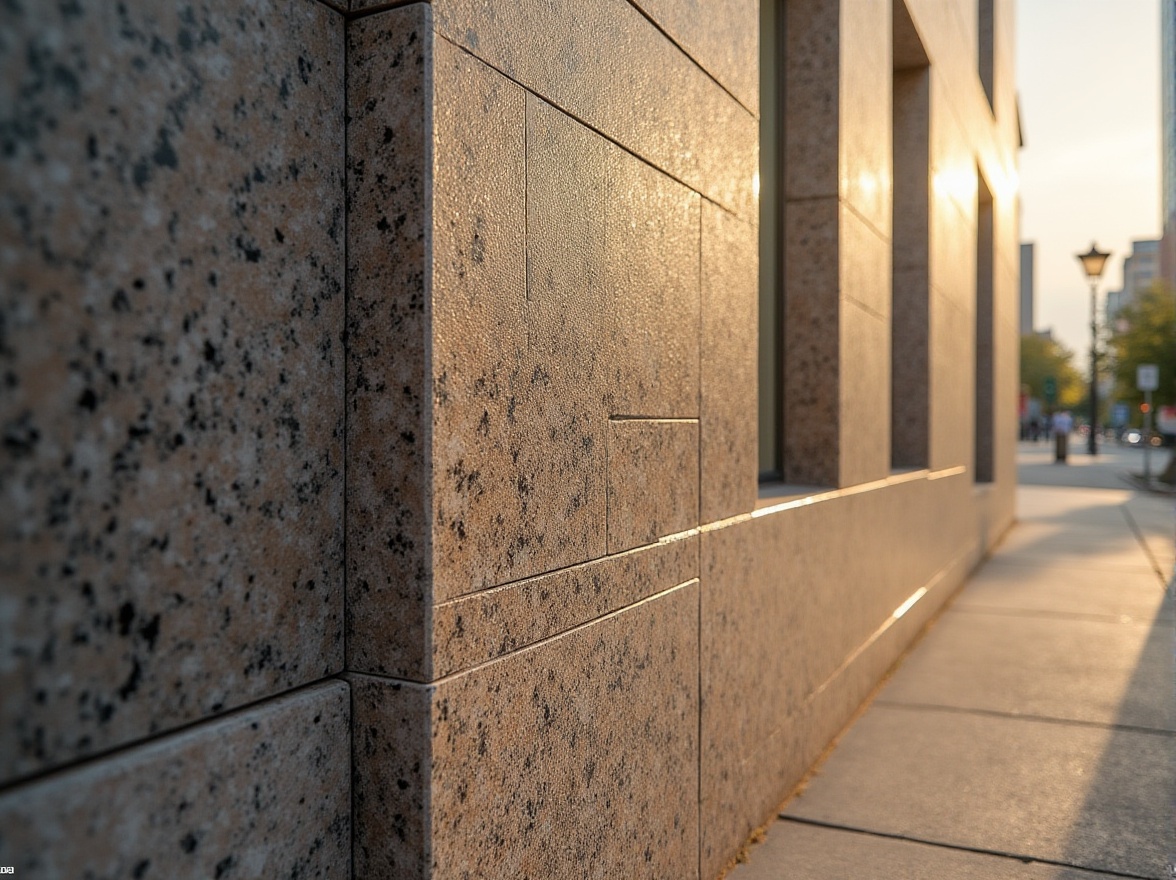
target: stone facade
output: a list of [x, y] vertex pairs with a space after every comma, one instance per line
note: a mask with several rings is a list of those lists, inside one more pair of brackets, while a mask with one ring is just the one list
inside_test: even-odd
[[[780, 172], [774, 191], [758, 191], [760, 4], [751, 0], [458, 0], [397, 4], [198, 0], [189, 5], [18, 2], [0, 34], [0, 364], [3, 368], [0, 545], [0, 864], [42, 877], [714, 878], [833, 737], [903, 649], [1012, 520], [1018, 265], [1011, 0], [789, 0], [779, 4]], [[779, 331], [780, 482], [758, 482], [757, 339]], [[760, 210], [779, 210], [782, 327], [758, 327]]]

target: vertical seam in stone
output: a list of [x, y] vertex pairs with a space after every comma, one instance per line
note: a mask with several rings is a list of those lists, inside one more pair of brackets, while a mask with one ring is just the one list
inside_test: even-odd
[[341, 474], [343, 488], [342, 511], [342, 634], [343, 670], [348, 671], [349, 608], [348, 603], [348, 495], [347, 486], [349, 443], [348, 395], [350, 344], [348, 328], [350, 254], [349, 249], [349, 223], [351, 208], [348, 182], [349, 130], [349, 115], [347, 111], [349, 90], [349, 26], [345, 18], [340, 17], [340, 23], [343, 39], [343, 87], [341, 111], [343, 116], [342, 162], [343, 170], [343, 262], [342, 393], [343, 425]]
[[[350, 340], [348, 331], [350, 279], [349, 221], [351, 212], [350, 188], [348, 184], [349, 134], [349, 54], [350, 24], [342, 15], [340, 19], [343, 41], [343, 92], [342, 96], [343, 132], [342, 154], [343, 164], [343, 325], [342, 329], [343, 381], [343, 441], [342, 467], [343, 503], [342, 515], [343, 571], [341, 588], [343, 597], [342, 617], [343, 665], [344, 673], [349, 669], [348, 639], [350, 626], [348, 594], [348, 519], [349, 497], [348, 489], [349, 419], [349, 374]], [[348, 681], [347, 781], [348, 785], [347, 795], [349, 834], [347, 857], [349, 878], [355, 878], [356, 824], [355, 794], [356, 758], [354, 743], [356, 710], [354, 692]]]
[[697, 624], [696, 629], [697, 645], [696, 662], [697, 684], [697, 705], [696, 772], [697, 795], [695, 807], [696, 817], [696, 843], [697, 861], [696, 878], [702, 880], [703, 842], [701, 827], [702, 813], [703, 773], [702, 761], [703, 745], [703, 644], [702, 634], [703, 616], [703, 596], [704, 582], [701, 569], [703, 535], [695, 541], [695, 569], [698, 587]]
[[423, 380], [426, 386], [421, 419], [427, 458], [424, 467], [427, 475], [425, 498], [422, 505], [426, 528], [427, 592], [424, 597], [423, 646], [422, 669], [424, 679], [431, 680], [434, 672], [433, 653], [433, 609], [436, 561], [434, 555], [435, 548], [434, 475], [434, 403], [433, 370], [434, 220], [434, 190], [436, 181], [435, 116], [435, 42], [437, 38], [433, 23], [431, 4], [425, 4], [422, 47], [425, 87], [423, 96], [425, 120], [424, 146], [426, 153], [423, 164], [428, 173], [422, 200], [424, 241], [422, 278], [426, 288], [423, 295], [424, 321]]
[[706, 429], [703, 393], [703, 374], [706, 367], [704, 360], [704, 326], [705, 322], [703, 290], [705, 286], [704, 275], [704, 208], [703, 199], [699, 195], [698, 202], [698, 283], [696, 292], [698, 305], [698, 329], [697, 348], [698, 364], [696, 410], [698, 417], [696, 442], [697, 446], [697, 489], [695, 509], [695, 526], [702, 525], [704, 504], [703, 497], [705, 482], [704, 476], [705, 466], [703, 455], [703, 433]]

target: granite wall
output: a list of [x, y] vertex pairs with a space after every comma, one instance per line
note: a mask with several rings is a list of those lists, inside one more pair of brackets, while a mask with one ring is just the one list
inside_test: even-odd
[[[918, 0], [788, 0], [783, 168], [785, 238], [784, 484], [757, 484], [758, 19], [756, 0], [545, 0], [395, 4], [207, 0], [187, 5], [11, 2], [0, 38], [0, 211], [3, 539], [0, 543], [0, 863], [37, 876], [354, 876], [358, 878], [716, 877], [1012, 518], [1017, 256], [1010, 1], [996, 3], [993, 108], [979, 77], [977, 4]], [[993, 480], [974, 479], [978, 174], [993, 192], [991, 391]]]

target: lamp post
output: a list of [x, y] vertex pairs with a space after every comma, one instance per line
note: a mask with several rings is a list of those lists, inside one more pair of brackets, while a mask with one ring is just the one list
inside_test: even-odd
[[1098, 413], [1098, 329], [1096, 303], [1098, 282], [1110, 255], [1110, 252], [1100, 252], [1092, 241], [1091, 249], [1086, 253], [1076, 255], [1080, 262], [1091, 287], [1091, 324], [1090, 381], [1090, 429], [1088, 437], [1088, 453], [1095, 456], [1098, 451], [1097, 433]]

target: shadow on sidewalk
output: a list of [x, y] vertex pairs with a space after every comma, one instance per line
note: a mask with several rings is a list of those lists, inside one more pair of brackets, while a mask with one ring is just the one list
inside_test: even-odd
[[[1173, 812], [1176, 801], [1176, 673], [1174, 666], [1176, 627], [1173, 622], [1174, 586], [1170, 581], [1162, 605], [1158, 606], [1131, 680], [1123, 696], [1114, 725], [1108, 728], [1105, 743], [1085, 790], [1085, 798], [1075, 816], [1065, 848], [1065, 862], [1118, 872], [1130, 877], [1169, 878], [1176, 859], [1176, 823]], [[1167, 690], [1157, 694], [1157, 686]]]

